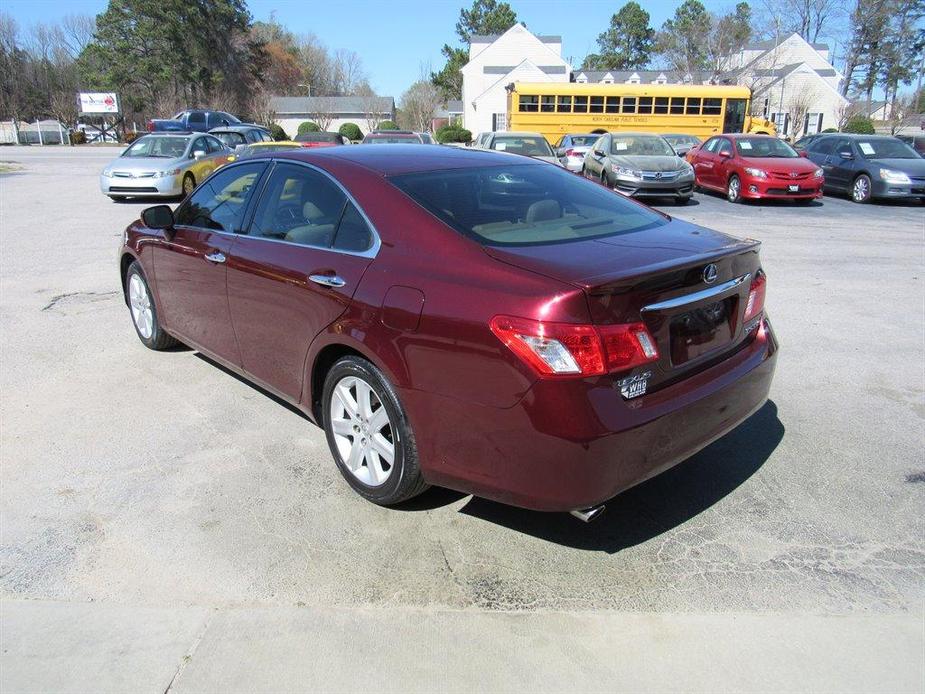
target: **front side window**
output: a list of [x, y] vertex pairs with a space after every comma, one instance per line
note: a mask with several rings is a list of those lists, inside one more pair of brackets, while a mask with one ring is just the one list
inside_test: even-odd
[[246, 132], [246, 137], [247, 141], [252, 143], [257, 142], [263, 141], [262, 131], [256, 130], [250, 130]]
[[704, 145], [703, 148], [706, 152], [714, 153], [720, 143], [721, 138], [714, 137], [709, 139]]
[[208, 148], [208, 153], [216, 153], [223, 152], [225, 148], [222, 142], [218, 139], [214, 137], [210, 136], [205, 138]]
[[530, 156], [554, 156], [545, 138], [529, 136], [516, 136], [500, 135], [495, 137], [492, 143], [491, 148], [495, 150]]
[[518, 246], [562, 243], [627, 234], [665, 224], [666, 220], [655, 212], [634, 204], [594, 183], [570, 173], [561, 168], [535, 164], [509, 165], [414, 173], [390, 177], [389, 181], [448, 226], [484, 245], [499, 246]]
[[254, 162], [222, 170], [204, 182], [176, 212], [176, 221], [178, 225], [232, 233], [241, 231], [247, 202], [260, 175], [265, 167], [264, 163]]
[[206, 115], [201, 112], [191, 112], [188, 117], [188, 122], [191, 124], [206, 124]]

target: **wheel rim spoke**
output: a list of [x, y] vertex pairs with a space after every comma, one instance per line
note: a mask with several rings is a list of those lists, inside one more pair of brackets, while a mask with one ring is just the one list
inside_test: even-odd
[[335, 434], [339, 436], [349, 436], [353, 434], [353, 422], [349, 419], [332, 419], [332, 429]]
[[349, 455], [345, 462], [347, 466], [352, 472], [356, 473], [361, 466], [364, 456], [364, 448], [360, 443], [359, 438], [355, 438], [351, 447]]
[[378, 455], [384, 459], [386, 463], [390, 466], [394, 463], [394, 446], [389, 442], [380, 434], [375, 434], [372, 438], [372, 448]]
[[380, 405], [379, 409], [375, 412], [369, 420], [369, 429], [371, 434], [376, 434], [389, 424], [389, 419], [388, 414], [384, 406]]
[[396, 455], [394, 430], [387, 409], [375, 388], [359, 376], [346, 376], [335, 383], [329, 405], [328, 424], [333, 440], [333, 449], [352, 476], [364, 484], [370, 486], [380, 486], [390, 478], [395, 462]]

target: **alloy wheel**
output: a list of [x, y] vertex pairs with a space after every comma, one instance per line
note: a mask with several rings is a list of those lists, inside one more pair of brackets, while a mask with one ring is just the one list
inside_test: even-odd
[[153, 314], [150, 297], [143, 281], [138, 274], [132, 274], [129, 283], [129, 299], [134, 323], [140, 335], [146, 340], [152, 338], [154, 326]]
[[738, 200], [740, 191], [740, 182], [737, 177], [733, 177], [729, 180], [727, 193], [727, 197], [730, 201], [734, 202]]
[[852, 197], [855, 202], [863, 202], [867, 200], [870, 194], [870, 182], [868, 178], [862, 175], [857, 178], [854, 182], [852, 190]]
[[192, 176], [187, 175], [183, 180], [182, 189], [185, 196], [187, 196], [191, 194], [195, 188], [195, 184]]
[[384, 484], [389, 478], [394, 466], [396, 451], [396, 430], [392, 425], [388, 412], [379, 395], [371, 385], [359, 377], [348, 376], [343, 378], [335, 385], [330, 401], [329, 415], [331, 428], [339, 454], [349, 472], [361, 483], [374, 487]]

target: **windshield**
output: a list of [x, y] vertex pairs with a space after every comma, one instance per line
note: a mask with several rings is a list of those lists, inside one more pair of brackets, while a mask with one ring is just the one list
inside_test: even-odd
[[684, 135], [664, 135], [663, 138], [673, 145], [683, 145], [700, 143], [698, 139], [692, 136]]
[[649, 135], [615, 135], [612, 140], [611, 149], [612, 154], [623, 156], [675, 156], [675, 152], [662, 137]]
[[578, 135], [570, 137], [572, 145], [578, 147], [587, 146], [589, 147], [593, 145], [596, 140], [600, 138], [600, 135]]
[[227, 146], [233, 148], [240, 144], [246, 144], [246, 139], [241, 133], [233, 132], [214, 132], [213, 130], [212, 134], [220, 140]]
[[787, 143], [774, 137], [766, 136], [749, 138], [738, 138], [734, 141], [736, 145], [739, 155], [747, 158], [751, 157], [758, 158], [796, 158], [800, 155]]
[[154, 136], [152, 137], [142, 137], [123, 152], [122, 157], [144, 157], [167, 158], [180, 158], [184, 153], [187, 147], [188, 137], [174, 137]]
[[570, 242], [634, 232], [667, 223], [662, 216], [598, 185], [558, 167], [526, 164], [509, 165], [423, 172], [390, 177], [391, 182], [447, 225], [485, 245], [500, 246], [538, 245]]
[[889, 138], [881, 139], [858, 140], [857, 145], [860, 152], [863, 157], [869, 159], [891, 158], [906, 159], [917, 159], [921, 157], [908, 145], [897, 139]]
[[552, 151], [548, 143], [543, 137], [537, 136], [505, 136], [501, 137], [495, 137], [490, 149], [530, 156], [553, 156]]

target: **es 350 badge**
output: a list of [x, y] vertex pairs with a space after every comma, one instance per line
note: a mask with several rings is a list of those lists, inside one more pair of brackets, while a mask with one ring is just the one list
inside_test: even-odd
[[642, 373], [637, 374], [618, 380], [615, 385], [618, 387], [623, 398], [628, 400], [646, 394], [648, 380], [653, 376], [652, 371], [647, 371]]

